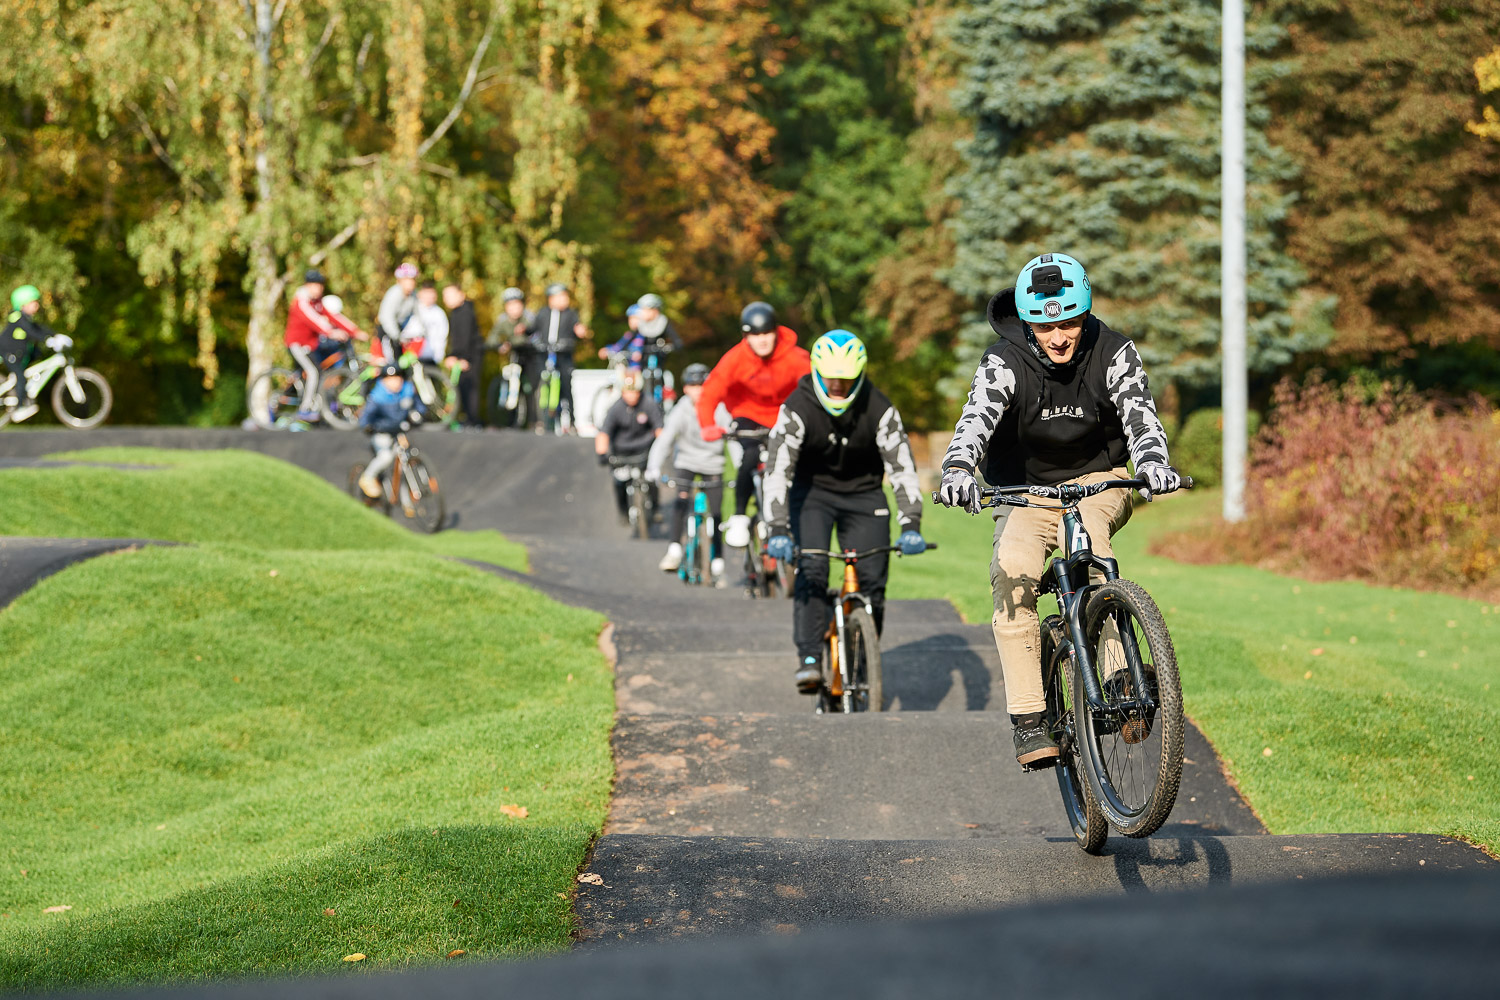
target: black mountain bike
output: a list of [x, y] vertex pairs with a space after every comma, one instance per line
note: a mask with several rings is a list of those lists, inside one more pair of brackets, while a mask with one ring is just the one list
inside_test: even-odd
[[[1116, 560], [1095, 555], [1077, 505], [1082, 500], [1111, 489], [1150, 489], [1144, 478], [1093, 483], [980, 489], [980, 506], [1043, 506], [1027, 498], [1049, 498], [1062, 503], [1063, 554], [1053, 560], [1040, 582], [1040, 593], [1056, 595], [1062, 614], [1049, 616], [1041, 624], [1041, 661], [1047, 724], [1061, 751], [1054, 768], [1065, 810], [1079, 845], [1088, 853], [1100, 853], [1111, 825], [1126, 837], [1147, 837], [1162, 826], [1176, 802], [1183, 760], [1185, 721], [1175, 652], [1165, 621], [1151, 596], [1138, 584], [1120, 577]], [[1091, 582], [1091, 569], [1103, 576], [1103, 584]], [[1183, 476], [1183, 488], [1192, 488], [1192, 478]]]
[[616, 480], [626, 484], [629, 522], [632, 533], [640, 539], [649, 539], [651, 522], [657, 505], [656, 486], [645, 478], [646, 454], [622, 457], [611, 455], [608, 459], [612, 474]]

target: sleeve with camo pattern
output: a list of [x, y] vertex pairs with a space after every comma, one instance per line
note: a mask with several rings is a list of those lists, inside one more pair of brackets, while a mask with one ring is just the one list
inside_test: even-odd
[[1007, 407], [1013, 399], [1017, 382], [1016, 377], [998, 353], [986, 353], [975, 374], [967, 399], [942, 463], [942, 469], [958, 468], [974, 474], [982, 459]]
[[890, 406], [880, 419], [876, 432], [876, 442], [897, 503], [899, 524], [903, 530], [920, 531], [922, 507], [920, 487], [914, 460], [899, 412], [895, 406]]
[[792, 478], [806, 433], [805, 423], [800, 416], [783, 405], [767, 442], [767, 454], [763, 485], [767, 510], [766, 522], [775, 533], [786, 533], [789, 529], [789, 493]]
[[1133, 343], [1128, 341], [1112, 358], [1106, 373], [1106, 385], [1121, 418], [1131, 458], [1138, 471], [1144, 463], [1170, 464], [1165, 430], [1157, 414], [1142, 361]]

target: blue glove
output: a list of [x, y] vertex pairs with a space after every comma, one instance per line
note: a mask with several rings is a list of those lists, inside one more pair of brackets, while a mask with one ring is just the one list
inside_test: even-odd
[[928, 546], [920, 532], [913, 530], [907, 530], [902, 533], [898, 540], [898, 545], [902, 555], [915, 555], [923, 553]]
[[772, 558], [783, 561], [789, 561], [793, 558], [795, 546], [791, 536], [783, 534], [773, 535], [767, 542], [766, 551]]

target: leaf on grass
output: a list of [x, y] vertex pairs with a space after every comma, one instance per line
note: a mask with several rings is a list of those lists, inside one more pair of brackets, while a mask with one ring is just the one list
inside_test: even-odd
[[1311, 655], [1315, 656], [1319, 656], [1324, 653], [1324, 649], [1320, 647], [1318, 648], [1314, 648], [1310, 651]]
[[45, 913], [59, 913], [71, 910], [73, 907], [67, 904], [61, 904], [47, 907], [42, 911]]
[[278, 570], [273, 569], [268, 572], [270, 577], [274, 578], [278, 576]]
[[569, 897], [564, 893], [559, 892], [555, 894], [560, 898], [565, 900]]
[[455, 958], [463, 955], [466, 953], [464, 949], [454, 949], [448, 953], [447, 958]]
[[356, 953], [345, 956], [341, 961], [348, 962], [357, 962], [365, 960], [366, 956], [364, 953]]
[[509, 816], [520, 819], [526, 818], [529, 814], [527, 807], [514, 804], [501, 804], [500, 811]]
[[329, 907], [331, 908], [327, 908], [322, 912], [326, 916], [336, 916], [336, 909]]
[[595, 873], [584, 873], [577, 876], [577, 881], [580, 883], [594, 885], [603, 885], [604, 881], [603, 877]]

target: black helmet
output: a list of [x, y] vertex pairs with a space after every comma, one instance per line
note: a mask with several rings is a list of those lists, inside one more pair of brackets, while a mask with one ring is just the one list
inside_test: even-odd
[[776, 312], [772, 306], [765, 302], [755, 301], [744, 307], [740, 316], [742, 332], [746, 334], [771, 332], [776, 330], [778, 326]]
[[386, 364], [380, 369], [379, 373], [380, 377], [405, 376], [401, 368], [395, 364]]
[[706, 380], [710, 371], [707, 365], [700, 363], [694, 363], [685, 368], [682, 375], [682, 381], [685, 386], [702, 385]]
[[304, 277], [304, 283], [310, 284], [315, 283], [327, 286], [327, 281], [324, 275], [318, 269], [314, 268], [306, 271]]

